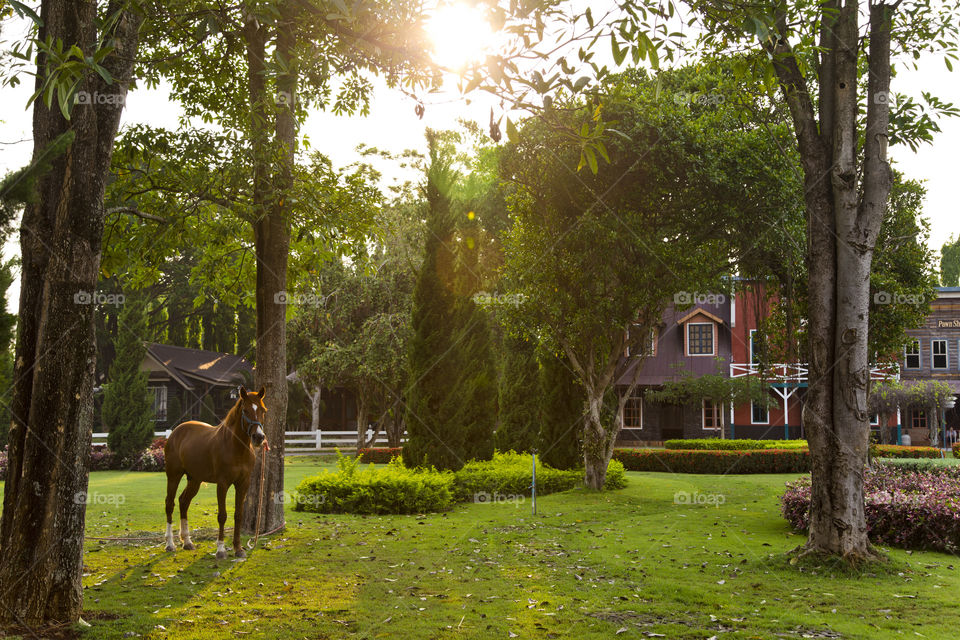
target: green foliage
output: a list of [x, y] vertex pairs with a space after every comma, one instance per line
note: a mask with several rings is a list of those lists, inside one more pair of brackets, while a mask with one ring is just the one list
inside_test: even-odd
[[408, 364], [410, 379], [414, 381], [408, 393], [406, 421], [408, 432], [405, 454], [408, 463], [455, 470], [471, 459], [489, 459], [493, 452], [493, 431], [496, 413], [496, 378], [490, 345], [490, 330], [484, 312], [471, 298], [479, 289], [475, 268], [480, 258], [477, 243], [458, 242], [458, 238], [476, 232], [467, 204], [456, 198], [461, 181], [442, 137], [431, 133], [428, 137], [430, 157], [425, 188], [427, 227], [424, 255], [413, 298], [412, 329]]
[[722, 450], [672, 450], [642, 449], [615, 449], [613, 459], [621, 462], [628, 471], [650, 471], [680, 473], [711, 474], [794, 473], [802, 473], [810, 471], [810, 460], [809, 449]]
[[537, 445], [538, 430], [540, 423], [539, 415], [541, 399], [541, 390], [539, 382], [539, 368], [535, 345], [528, 340], [509, 336], [504, 336], [501, 351], [501, 366], [498, 396], [499, 418], [495, 436], [497, 450], [504, 451], [531, 452]]
[[545, 351], [539, 353], [540, 366], [538, 379], [539, 385], [539, 422], [538, 445], [539, 454], [546, 464], [558, 469], [576, 469], [583, 465], [581, 446], [584, 416], [585, 394], [575, 375], [565, 360]]
[[108, 432], [108, 447], [123, 460], [131, 460], [149, 445], [153, 437], [154, 426], [153, 417], [153, 400], [147, 390], [148, 374], [139, 370], [147, 351], [142, 341], [146, 326], [143, 301], [137, 295], [128, 295], [120, 316], [118, 337], [115, 344], [116, 356], [110, 367], [108, 381], [105, 385], [102, 412], [103, 425]]
[[220, 420], [215, 413], [213, 399], [211, 395], [205, 395], [202, 399], [200, 406], [200, 411], [199, 420], [208, 424], [214, 425], [218, 424]]
[[338, 460], [338, 472], [327, 472], [303, 480], [297, 488], [294, 498], [295, 510], [319, 513], [400, 514], [448, 510], [452, 504], [453, 477], [451, 473], [431, 470], [410, 470], [403, 466], [401, 459], [397, 458], [385, 468], [356, 468], [358, 460], [342, 456]]
[[685, 370], [679, 379], [665, 382], [662, 389], [647, 392], [646, 397], [654, 402], [680, 404], [699, 401], [705, 398], [717, 403], [731, 402], [735, 405], [747, 403], [754, 403], [764, 406], [771, 406], [774, 402], [770, 395], [768, 385], [755, 376], [744, 376], [732, 378], [721, 373], [696, 376]]
[[801, 449], [809, 447], [806, 440], [763, 440], [741, 439], [725, 439], [709, 438], [707, 439], [678, 439], [665, 441], [664, 448], [672, 450], [751, 450], [774, 449]]
[[7, 293], [14, 279], [14, 269], [17, 264], [16, 259], [12, 259], [0, 264], [0, 449], [4, 448], [8, 442], [10, 424], [12, 416], [9, 407], [14, 379], [14, 354], [15, 346], [14, 341], [17, 316], [7, 311]]
[[175, 394], [173, 394], [168, 397], [167, 406], [167, 419], [166, 423], [168, 428], [172, 429], [186, 419], [181, 403], [180, 396]]
[[935, 447], [915, 446], [886, 445], [870, 444], [870, 456], [873, 458], [942, 458], [943, 454], [941, 450]]
[[953, 236], [941, 247], [940, 272], [940, 281], [943, 286], [950, 287], [955, 287], [960, 286], [960, 239]]
[[387, 464], [397, 457], [402, 456], [402, 447], [372, 447], [370, 448], [363, 448], [358, 451], [357, 457], [361, 463]]
[[75, 130], [68, 130], [55, 138], [24, 168], [7, 174], [0, 183], [0, 225], [5, 226], [16, 218], [22, 206], [36, 201], [37, 195], [37, 181], [50, 170], [54, 161], [65, 153], [66, 149], [73, 143], [76, 134]]
[[[491, 460], [469, 462], [455, 472], [439, 471], [431, 468], [409, 469], [404, 466], [402, 457], [393, 457], [386, 467], [359, 467], [361, 458], [344, 456], [338, 453], [337, 471], [325, 473], [303, 480], [292, 498], [297, 510], [324, 513], [421, 513], [446, 510], [456, 502], [483, 502], [521, 501], [531, 496], [532, 472], [532, 457], [514, 452], [495, 453]], [[568, 490], [582, 485], [584, 475], [578, 470], [556, 470], [537, 460], [537, 495], [544, 495]], [[627, 485], [623, 465], [613, 460], [609, 465], [605, 489], [621, 489]]]

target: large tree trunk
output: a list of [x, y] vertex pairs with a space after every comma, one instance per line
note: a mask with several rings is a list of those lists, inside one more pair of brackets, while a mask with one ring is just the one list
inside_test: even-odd
[[366, 433], [368, 426], [368, 412], [369, 402], [364, 393], [358, 393], [356, 397], [357, 419], [357, 432], [356, 447], [358, 452], [367, 445], [367, 438]]
[[[97, 285], [104, 218], [103, 198], [113, 145], [135, 55], [142, 16], [124, 10], [116, 26], [113, 43], [117, 50], [104, 61], [116, 82], [107, 86], [97, 74], [89, 74], [78, 88], [90, 95], [116, 95], [111, 101], [87, 100], [74, 105], [71, 121], [64, 120], [56, 104], [48, 110], [40, 97], [34, 104], [34, 157], [59, 135], [73, 129], [74, 141], [37, 184], [37, 201], [26, 206], [21, 227], [22, 277], [9, 452], [0, 538], [0, 624], [35, 627], [54, 622], [76, 622], [82, 607], [82, 568], [88, 460], [93, 413], [92, 391], [95, 362], [93, 295]], [[62, 41], [67, 48], [75, 44], [92, 57], [98, 40], [96, 3], [89, 1], [43, 1], [39, 37]], [[44, 55], [38, 53], [38, 82], [46, 76]]]
[[[268, 94], [265, 79], [266, 30], [250, 17], [245, 29], [254, 166], [254, 202], [258, 217], [254, 224], [254, 238], [257, 263], [256, 288], [257, 333], [256, 346], [256, 384], [266, 386], [267, 410], [264, 428], [270, 447], [255, 467], [244, 507], [243, 528], [250, 533], [256, 529], [258, 503], [262, 497], [263, 511], [260, 522], [260, 534], [284, 525], [283, 502], [275, 498], [283, 489], [284, 434], [286, 429], [287, 391], [286, 372], [286, 294], [289, 245], [289, 203], [286, 197], [291, 189], [296, 148], [296, 124], [293, 110], [296, 97], [296, 74], [292, 71], [278, 75], [275, 95]], [[277, 39], [277, 52], [288, 62], [293, 60], [294, 37], [291, 29], [281, 22]], [[276, 114], [274, 145], [270, 140], [267, 124], [272, 114]], [[260, 486], [260, 464], [265, 464], [263, 487]], [[285, 4], [282, 12], [289, 12]]]
[[828, 2], [824, 7], [821, 62], [819, 70], [820, 120], [818, 125], [805, 82], [785, 38], [769, 47], [793, 119], [804, 169], [808, 227], [810, 386], [803, 412], [804, 429], [810, 445], [812, 465], [811, 523], [805, 552], [837, 555], [853, 561], [873, 556], [865, 520], [862, 475], [868, 452], [869, 424], [866, 399], [869, 371], [867, 340], [870, 271], [873, 251], [892, 181], [886, 158], [890, 64], [889, 51], [891, 6], [870, 6], [871, 28], [862, 196], [858, 188], [857, 119], [857, 1], [848, 0], [841, 9], [839, 2]]

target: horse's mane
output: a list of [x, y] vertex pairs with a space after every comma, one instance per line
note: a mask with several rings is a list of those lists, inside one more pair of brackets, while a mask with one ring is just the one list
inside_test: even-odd
[[237, 416], [234, 415], [240, 412], [240, 408], [242, 404], [242, 398], [238, 398], [238, 399], [218, 426], [222, 426], [228, 429], [232, 420]]

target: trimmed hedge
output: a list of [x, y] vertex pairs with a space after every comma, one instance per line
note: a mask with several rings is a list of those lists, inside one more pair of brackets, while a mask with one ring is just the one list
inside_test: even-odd
[[782, 449], [747, 450], [667, 450], [645, 449], [616, 449], [613, 455], [614, 459], [622, 462], [626, 469], [632, 471], [652, 471], [682, 473], [709, 474], [795, 473], [804, 473], [810, 470], [809, 450], [803, 449], [786, 450]]
[[942, 454], [939, 449], [934, 447], [914, 446], [888, 445], [871, 445], [871, 455], [876, 458], [941, 458]]
[[387, 464], [393, 459], [402, 455], [402, 447], [382, 447], [372, 448], [362, 448], [358, 450], [358, 456], [361, 463]]
[[[164, 447], [167, 439], [160, 437], [153, 440], [149, 447], [137, 456], [135, 460], [125, 460], [105, 447], [91, 447], [88, 463], [89, 472], [116, 470], [156, 472], [165, 470]], [[0, 453], [0, 480], [6, 476], [8, 461], [7, 446]]]
[[[456, 502], [523, 502], [531, 493], [531, 465], [527, 456], [511, 452], [497, 453], [491, 461], [469, 463], [456, 472], [440, 472], [433, 469], [409, 469], [403, 466], [402, 457], [396, 457], [385, 467], [359, 467], [360, 459], [338, 455], [338, 472], [326, 472], [303, 480], [294, 494], [286, 497], [294, 506], [295, 510], [320, 513], [401, 514], [422, 513], [449, 509]], [[565, 471], [537, 464], [537, 491], [540, 496], [566, 490], [582, 485], [583, 473], [577, 470]], [[624, 466], [615, 460], [610, 462], [604, 488], [615, 489], [626, 486]]]
[[806, 440], [768, 440], [708, 438], [706, 439], [675, 439], [665, 441], [664, 447], [669, 450], [752, 450], [775, 449], [802, 449], [808, 446]]

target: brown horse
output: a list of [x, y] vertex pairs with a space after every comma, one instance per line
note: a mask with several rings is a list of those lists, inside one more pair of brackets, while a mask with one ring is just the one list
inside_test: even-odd
[[257, 392], [248, 392], [240, 386], [240, 398], [217, 427], [197, 421], [182, 422], [172, 432], [165, 446], [165, 467], [167, 478], [166, 513], [166, 551], [175, 550], [172, 526], [172, 518], [175, 495], [181, 479], [186, 474], [188, 482], [179, 498], [180, 514], [180, 538], [184, 549], [191, 550], [195, 548], [189, 537], [187, 513], [190, 504], [203, 482], [217, 484], [219, 530], [216, 558], [225, 559], [227, 554], [224, 544], [224, 525], [227, 517], [225, 504], [227, 491], [232, 484], [235, 490], [235, 504], [233, 546], [236, 557], [242, 558], [246, 555], [240, 543], [240, 525], [244, 503], [256, 457], [255, 448], [265, 443], [265, 435], [262, 429], [261, 417], [267, 410], [263, 403], [264, 387]]

